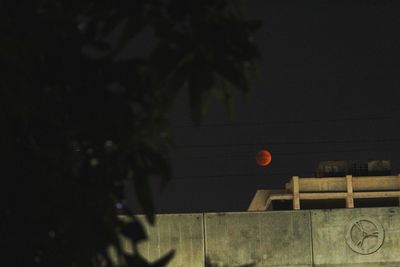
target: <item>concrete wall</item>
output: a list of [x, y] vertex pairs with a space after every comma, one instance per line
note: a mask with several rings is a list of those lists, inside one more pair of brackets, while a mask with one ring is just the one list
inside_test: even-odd
[[156, 215], [156, 226], [151, 226], [147, 224], [143, 216], [139, 216], [139, 219], [144, 223], [148, 236], [148, 241], [139, 244], [139, 251], [146, 259], [152, 262], [158, 259], [169, 252], [171, 250], [175, 250], [175, 256], [168, 266], [171, 267], [205, 267], [204, 244], [204, 237], [203, 214], [173, 214], [169, 215]]
[[157, 224], [155, 228], [145, 224], [150, 239], [139, 246], [140, 251], [148, 260], [153, 261], [164, 255], [171, 249], [175, 249], [177, 254], [168, 267], [204, 267], [225, 267], [252, 266], [256, 267], [273, 266], [370, 266], [400, 266], [400, 208], [335, 209], [331, 210], [291, 211], [220, 213], [168, 215], [157, 215]]
[[365, 208], [363, 209], [347, 209], [325, 210], [317, 210], [311, 211], [312, 223], [312, 232], [314, 264], [316, 266], [400, 266], [400, 208]]
[[263, 212], [223, 213], [205, 214], [206, 257], [211, 266], [239, 266], [247, 264], [252, 264], [256, 266], [312, 266], [311, 242], [310, 229], [310, 220], [309, 213], [301, 211], [297, 212]]

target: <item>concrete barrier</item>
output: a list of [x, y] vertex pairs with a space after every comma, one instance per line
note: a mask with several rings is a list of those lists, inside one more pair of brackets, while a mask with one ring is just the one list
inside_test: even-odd
[[148, 235], [148, 240], [139, 244], [139, 251], [148, 261], [153, 262], [169, 252], [171, 250], [175, 250], [176, 254], [168, 266], [169, 267], [205, 267], [204, 256], [204, 251], [203, 214], [169, 214], [167, 215], [156, 215], [156, 226], [150, 226], [145, 220], [144, 216], [138, 216], [138, 219], [143, 222]]
[[312, 266], [311, 235], [309, 211], [281, 211], [279, 212], [254, 212], [232, 213], [205, 213], [205, 222], [206, 258], [209, 266], [255, 266], [259, 267], [264, 266]]
[[312, 236], [313, 244], [314, 266], [400, 266], [400, 210], [397, 206], [396, 208], [371, 208], [349, 209], [321, 210], [314, 210], [311, 212], [312, 224]]
[[249, 212], [191, 214], [172, 214], [156, 216], [157, 223], [154, 227], [147, 224], [143, 216], [137, 216], [143, 222], [150, 240], [140, 243], [139, 250], [144, 257], [151, 262], [155, 261], [167, 253], [172, 249], [176, 250], [176, 255], [168, 267], [240, 267], [247, 266], [256, 267], [279, 266], [291, 267], [322, 266], [333, 266], [338, 267], [345, 266], [368, 267], [389, 266], [400, 267], [400, 207], [391, 208], [369, 208], [291, 211]]

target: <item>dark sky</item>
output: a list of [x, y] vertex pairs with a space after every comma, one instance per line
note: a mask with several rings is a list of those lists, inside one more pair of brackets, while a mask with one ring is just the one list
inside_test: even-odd
[[[258, 72], [246, 101], [239, 93], [233, 119], [229, 120], [222, 103], [213, 103], [201, 127], [194, 127], [190, 119], [187, 96], [183, 94], [177, 100], [172, 122], [177, 149], [172, 151], [171, 162], [173, 169], [173, 178], [164, 191], [160, 192], [157, 187], [158, 181], [154, 181], [157, 212], [165, 213], [220, 211], [245, 211], [256, 189], [282, 188], [292, 175], [312, 177], [316, 166], [320, 160], [353, 159], [390, 159], [395, 174], [400, 173], [400, 157], [398, 153], [400, 141], [399, 119], [400, 111], [399, 99], [400, 93], [400, 42], [399, 29], [400, 23], [399, 8], [390, 4], [396, 1], [276, 1], [254, 0], [248, 2], [248, 16], [264, 20], [263, 26], [255, 38], [263, 55], [258, 63]], [[273, 158], [271, 165], [264, 169], [255, 164], [255, 155], [263, 147], [271, 151]], [[133, 205], [132, 197], [128, 202]]]

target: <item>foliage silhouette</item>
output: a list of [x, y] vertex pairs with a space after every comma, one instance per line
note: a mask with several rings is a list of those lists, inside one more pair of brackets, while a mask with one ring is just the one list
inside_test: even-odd
[[[157, 175], [166, 183], [170, 176], [168, 154], [171, 144], [168, 114], [178, 93], [188, 89], [192, 118], [197, 124], [201, 123], [208, 99], [213, 95], [218, 95], [229, 104], [235, 90], [248, 91], [247, 73], [258, 53], [251, 36], [261, 23], [244, 18], [233, 1], [213, 0], [190, 1], [178, 0], [95, 1], [53, 0], [0, 0], [0, 94], [1, 146], [3, 154], [3, 171], [1, 219], [2, 223], [2, 247], [7, 249], [6, 257], [15, 264], [10, 266], [70, 267], [111, 266], [165, 266], [173, 253], [155, 263], [148, 263], [137, 251], [132, 255], [125, 254], [118, 236], [127, 235], [135, 245], [145, 239], [146, 235], [138, 222], [125, 223], [119, 220], [116, 205], [124, 201], [124, 182], [128, 179], [134, 182], [137, 199], [150, 223], [154, 223], [154, 207], [149, 186], [149, 177]], [[148, 52], [136, 52], [137, 56], [127, 56], [125, 51], [146, 31], [153, 35], [148, 41]], [[109, 255], [110, 246], [114, 249], [118, 263]]]

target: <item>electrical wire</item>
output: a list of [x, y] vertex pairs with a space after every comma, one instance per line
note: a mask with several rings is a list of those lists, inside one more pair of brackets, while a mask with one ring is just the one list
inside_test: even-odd
[[[210, 123], [202, 125], [201, 127], [222, 127], [243, 126], [247, 126], [254, 125], [258, 126], [263, 125], [268, 125], [275, 124], [273, 125], [282, 124], [309, 124], [326, 123], [349, 122], [361, 121], [372, 120], [389, 120], [400, 119], [397, 117], [393, 116], [393, 113], [382, 113], [385, 115], [379, 114], [381, 115], [374, 115], [366, 117], [358, 117], [338, 118], [322, 119], [300, 120], [279, 120], [273, 121], [251, 122], [247, 122], [225, 123]], [[191, 124], [177, 124], [172, 127], [178, 129], [181, 128], [195, 128], [195, 126]]]
[[[274, 172], [263, 174], [231, 174], [209, 175], [198, 175], [178, 176], [174, 176], [171, 180], [171, 181], [176, 180], [184, 180], [211, 179], [229, 179], [233, 177], [262, 177], [282, 175], [286, 175], [290, 177], [301, 174], [303, 178], [304, 177], [315, 177], [315, 172], [310, 172], [309, 170], [307, 171], [296, 171], [296, 173], [284, 172]], [[400, 174], [400, 169], [392, 169], [391, 172], [394, 173], [391, 175], [396, 175]], [[394, 174], [395, 173], [399, 173], [398, 174]]]
[[[338, 153], [347, 153], [366, 152], [364, 151], [372, 152], [370, 151], [377, 152], [377, 151], [384, 152], [389, 152], [393, 150], [391, 150], [386, 148], [370, 149], [364, 148], [360, 148], [362, 149], [356, 149], [325, 151], [307, 151], [285, 152], [276, 152], [272, 154], [275, 156], [279, 156], [284, 155], [288, 156], [307, 155], [313, 155], [318, 154], [320, 155]], [[212, 156], [215, 153], [208, 153], [210, 154], [199, 156], [194, 156], [174, 157], [169, 158], [172, 160], [190, 160], [209, 159], [216, 158]], [[236, 159], [251, 158], [255, 155], [253, 151], [251, 152], [244, 152], [239, 153], [231, 154], [225, 158], [233, 159]]]
[[328, 140], [306, 141], [272, 141], [268, 142], [268, 141], [261, 143], [260, 142], [254, 143], [246, 143], [224, 144], [206, 144], [186, 145], [176, 146], [177, 149], [195, 148], [198, 147], [206, 148], [213, 147], [211, 148], [218, 147], [223, 147], [246, 146], [255, 146], [278, 145], [303, 145], [308, 144], [306, 145], [313, 144], [337, 144], [360, 143], [380, 143], [395, 142], [399, 142], [400, 138], [393, 138], [387, 139], [383, 138], [381, 139], [360, 139], [338, 140]]

